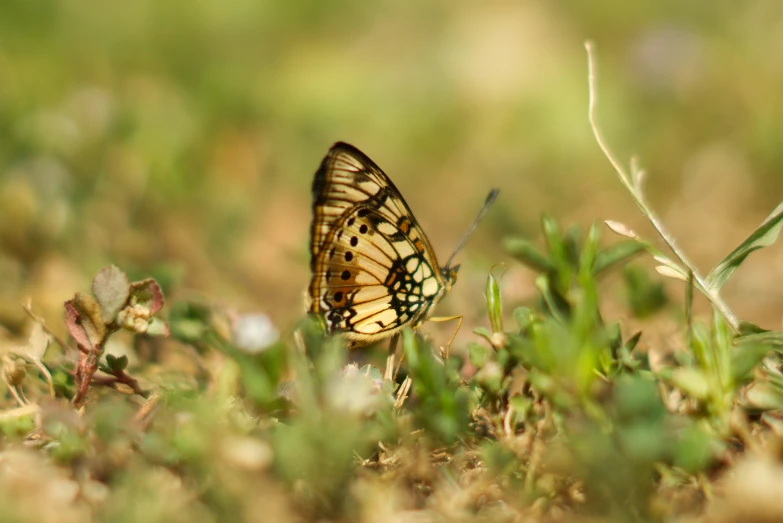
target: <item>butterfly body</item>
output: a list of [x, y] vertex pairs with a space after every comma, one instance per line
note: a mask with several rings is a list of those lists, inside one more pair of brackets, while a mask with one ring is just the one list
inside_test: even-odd
[[353, 146], [339, 142], [332, 147], [320, 165], [313, 183], [313, 219], [311, 227], [311, 265], [312, 277], [308, 290], [309, 312], [323, 317], [328, 333], [341, 333], [349, 342], [350, 347], [360, 347], [392, 335], [407, 325], [415, 328], [428, 318], [434, 305], [448, 292], [456, 280], [457, 267], [440, 267], [432, 247], [400, 193], [388, 177], [375, 163]]

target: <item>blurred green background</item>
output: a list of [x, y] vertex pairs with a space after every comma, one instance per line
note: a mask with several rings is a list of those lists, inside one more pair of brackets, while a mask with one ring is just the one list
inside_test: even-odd
[[[19, 303], [30, 296], [37, 311], [59, 325], [63, 301], [87, 287], [94, 272], [112, 262], [137, 277], [155, 276], [171, 298], [199, 296], [230, 307], [268, 312], [283, 328], [300, 315], [309, 274], [307, 249], [312, 175], [331, 143], [343, 139], [365, 151], [396, 181], [444, 262], [491, 187], [501, 187], [501, 199], [462, 253], [461, 282], [441, 311], [478, 312], [486, 273], [493, 264], [505, 260], [499, 240], [510, 233], [537, 236], [539, 215], [546, 211], [567, 224], [614, 218], [652, 236], [598, 149], [588, 126], [585, 39], [595, 40], [599, 60], [600, 122], [619, 158], [638, 154], [648, 171], [648, 195], [683, 246], [705, 270], [731, 250], [781, 199], [783, 159], [783, 4], [775, 0], [742, 2], [617, 1], [569, 2], [364, 1], [276, 2], [265, 0], [138, 0], [131, 2], [84, 0], [6, 0], [0, 4], [0, 325], [15, 333], [25, 322]], [[783, 296], [769, 281], [783, 282], [781, 249], [771, 249], [748, 263], [725, 290], [740, 317], [778, 327]], [[531, 274], [514, 268], [506, 277], [504, 289], [511, 301], [531, 295]]]

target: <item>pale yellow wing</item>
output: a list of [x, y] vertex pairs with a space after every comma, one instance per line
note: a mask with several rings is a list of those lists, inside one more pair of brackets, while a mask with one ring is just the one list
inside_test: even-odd
[[445, 279], [429, 242], [397, 189], [380, 168], [362, 153], [348, 144], [339, 143], [334, 145], [322, 162], [313, 184], [314, 201], [311, 234], [311, 260], [312, 278], [309, 288], [310, 312], [323, 316], [328, 332], [343, 333], [356, 347], [387, 337], [408, 324], [416, 326], [427, 317], [432, 306], [445, 294], [451, 282]]
[[436, 257], [427, 238], [419, 227], [414, 216], [398, 190], [389, 178], [370, 158], [354, 147], [341, 141], [332, 146], [322, 162], [315, 176], [312, 187], [313, 199], [313, 219], [311, 227], [311, 264], [321, 249], [326, 238], [333, 225], [348, 211], [360, 204], [364, 204], [382, 214], [391, 224], [397, 224], [401, 231], [409, 235], [413, 241], [419, 240], [422, 247], [435, 262]]

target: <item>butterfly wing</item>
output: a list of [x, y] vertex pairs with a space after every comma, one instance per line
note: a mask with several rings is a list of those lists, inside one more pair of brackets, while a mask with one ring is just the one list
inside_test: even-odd
[[416, 325], [427, 317], [431, 307], [444, 293], [445, 287], [437, 265], [422, 251], [417, 250], [414, 241], [400, 231], [378, 211], [362, 205], [347, 212], [334, 226], [326, 238], [323, 249], [319, 252], [309, 291], [311, 299], [311, 311], [324, 317], [329, 332], [341, 332], [357, 346], [384, 338], [408, 324]]
[[388, 177], [370, 158], [354, 147], [341, 141], [332, 146], [316, 173], [312, 187], [313, 197], [313, 219], [311, 229], [311, 268], [331, 228], [345, 213], [361, 203], [379, 211], [393, 224], [399, 223], [400, 230], [421, 242], [421, 247], [435, 261], [435, 255], [433, 250], [399, 191]]
[[350, 145], [338, 142], [328, 153], [317, 173], [313, 184], [314, 202], [314, 216], [311, 231], [311, 259], [312, 279], [309, 289], [310, 311], [323, 316], [329, 332], [342, 332], [356, 347], [388, 336], [408, 324], [415, 326], [426, 318], [432, 305], [448, 290], [432, 248], [397, 189], [380, 168], [362, 153]]

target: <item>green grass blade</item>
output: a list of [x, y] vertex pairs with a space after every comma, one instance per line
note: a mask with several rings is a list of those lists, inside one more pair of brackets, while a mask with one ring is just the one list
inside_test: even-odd
[[504, 241], [505, 250], [512, 256], [532, 270], [541, 273], [551, 273], [555, 271], [555, 265], [530, 242], [521, 238], [509, 238]]
[[739, 265], [744, 261], [746, 257], [756, 250], [772, 245], [777, 239], [783, 226], [783, 202], [765, 219], [762, 224], [708, 274], [706, 280], [707, 288], [714, 292], [719, 291]]

